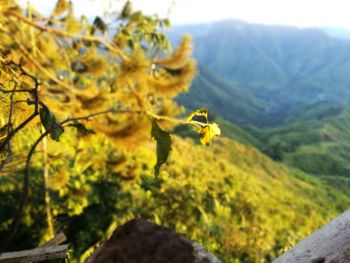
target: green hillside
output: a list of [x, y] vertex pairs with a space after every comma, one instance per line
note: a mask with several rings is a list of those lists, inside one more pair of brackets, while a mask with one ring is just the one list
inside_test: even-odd
[[[171, 51], [164, 31], [170, 21], [161, 19], [157, 15], [147, 16], [132, 8], [131, 1], [126, 1], [122, 9], [94, 19], [75, 19], [72, 1], [60, 0], [49, 16], [42, 16], [29, 5], [24, 10], [12, 0], [1, 6], [0, 19], [0, 65], [0, 252], [25, 250], [41, 246], [60, 232], [66, 233], [69, 252], [62, 261], [83, 262], [117, 227], [135, 218], [142, 218], [171, 228], [197, 242], [226, 263], [268, 263], [300, 240], [325, 224], [350, 206], [350, 195], [347, 189], [350, 177], [349, 152], [350, 106], [340, 105], [350, 98], [347, 55], [348, 45], [336, 42], [318, 31], [251, 25], [235, 21], [189, 27], [194, 33], [195, 55], [199, 63], [191, 57], [192, 45], [189, 37], [185, 36], [178, 47]], [[122, 253], [121, 260], [126, 262], [134, 247], [127, 247]], [[189, 117], [179, 116], [184, 108], [176, 103], [184, 104], [189, 111], [196, 109]], [[153, 250], [160, 248], [141, 240], [136, 246], [146, 245]], [[188, 93], [178, 96], [189, 89], [197, 71], [199, 65], [197, 77]], [[175, 29], [173, 40], [181, 33]]]
[[346, 192], [350, 175], [350, 109], [348, 105], [350, 100], [350, 42], [333, 38], [318, 29], [299, 29], [290, 27], [258, 25], [232, 20], [209, 24], [177, 27], [169, 34], [175, 38], [179, 32], [192, 32], [196, 47], [195, 56], [202, 66], [190, 92], [181, 96], [179, 101], [186, 106], [193, 107], [200, 105], [215, 109], [217, 115], [235, 124], [226, 126], [226, 136], [239, 141], [240, 134], [245, 134], [242, 142], [252, 144], [277, 161], [282, 161], [289, 166], [298, 168], [308, 173], [319, 176]]
[[250, 91], [226, 81], [221, 77], [203, 65], [199, 64], [197, 77], [193, 82], [190, 90], [186, 93], [180, 95], [177, 100], [182, 104], [186, 105], [189, 110], [197, 109], [203, 106], [213, 110], [211, 111], [232, 122], [241, 124], [258, 121], [260, 116], [264, 113], [264, 105], [262, 100], [257, 98]]
[[[54, 218], [55, 229], [64, 230], [71, 245], [71, 258], [86, 257], [98, 241], [103, 240], [119, 225], [132, 218], [141, 217], [173, 228], [201, 244], [207, 249], [219, 256], [225, 262], [269, 262], [279, 254], [350, 206], [350, 197], [316, 178], [272, 161], [253, 147], [223, 138], [217, 139], [209, 148], [198, 145], [191, 140], [172, 136], [174, 141], [170, 158], [161, 170], [159, 177], [154, 176], [153, 168], [155, 161], [154, 144], [150, 141], [137, 150], [122, 155], [115, 151], [115, 145], [101, 136], [90, 136], [87, 141], [80, 139], [76, 142], [80, 150], [76, 153], [75, 138], [68, 134], [63, 135], [60, 143], [50, 142], [49, 149], [54, 156], [63, 156], [50, 179], [51, 207]], [[24, 220], [14, 242], [16, 249], [24, 249], [38, 244], [46, 230], [46, 225], [36, 223], [41, 221], [45, 213], [42, 171], [41, 162], [36, 160], [33, 164], [31, 187], [33, 194], [31, 198], [36, 210], [30, 209], [25, 212]], [[0, 214], [1, 229], [6, 230], [8, 221], [14, 210], [20, 188], [16, 188], [11, 177], [4, 177], [0, 186], [0, 200], [8, 200], [1, 203], [1, 209], [6, 212]], [[26, 142], [30, 136], [19, 137], [15, 145]], [[89, 148], [81, 148], [85, 144], [90, 144]]]
[[262, 130], [256, 130], [255, 134], [268, 143], [275, 151], [279, 151], [283, 153], [283, 161], [292, 166], [297, 167], [309, 173], [317, 175], [338, 175], [350, 178], [350, 165], [349, 161], [350, 157], [350, 108], [338, 106], [330, 104], [317, 104], [294, 113], [287, 116], [283, 124], [273, 128], [269, 128]]

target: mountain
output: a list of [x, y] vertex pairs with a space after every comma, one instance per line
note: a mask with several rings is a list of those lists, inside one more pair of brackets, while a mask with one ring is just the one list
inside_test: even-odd
[[332, 37], [347, 41], [349, 41], [350, 39], [350, 30], [348, 29], [339, 28], [333, 27], [325, 27], [323, 28], [322, 28], [326, 33]]
[[350, 186], [350, 104], [350, 42], [333, 37], [324, 31], [316, 28], [300, 29], [291, 27], [258, 25], [233, 20], [207, 24], [176, 27], [169, 33], [172, 41], [176, 41], [185, 32], [192, 34], [195, 48], [194, 55], [199, 64], [199, 73], [189, 92], [179, 97], [178, 101], [188, 107], [193, 108], [205, 106], [214, 111], [218, 118], [223, 118], [236, 125], [228, 125], [224, 120], [225, 129], [230, 130], [225, 134], [230, 138], [254, 145], [274, 159], [322, 178], [346, 192]]
[[168, 33], [174, 42], [181, 35], [187, 32], [193, 35], [193, 40], [195, 48], [194, 57], [202, 64], [226, 81], [230, 81], [232, 85], [238, 85], [251, 93], [254, 97], [264, 101], [265, 113], [285, 112], [301, 106], [324, 101], [342, 103], [347, 103], [350, 99], [350, 42], [333, 38], [320, 29], [312, 28], [304, 29], [282, 26], [271, 26], [252, 24], [234, 20], [229, 20], [208, 24], [176, 27]]
[[199, 63], [198, 74], [192, 85], [192, 86], [188, 93], [182, 94], [177, 98], [179, 102], [185, 105], [192, 110], [200, 108], [203, 104], [215, 114], [217, 114], [226, 119], [232, 122], [239, 123], [255, 122], [264, 111], [264, 101], [253, 95], [250, 91], [230, 82], [225, 80], [213, 71]]

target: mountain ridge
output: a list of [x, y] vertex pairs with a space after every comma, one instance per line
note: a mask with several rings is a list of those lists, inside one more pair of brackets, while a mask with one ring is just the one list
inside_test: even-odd
[[[285, 26], [271, 26], [252, 24], [234, 20], [227, 20], [211, 24], [176, 27], [168, 34], [173, 41], [185, 32], [193, 33], [194, 51], [194, 57], [201, 63], [227, 81], [245, 88], [250, 91], [257, 97], [266, 101], [267, 103], [278, 104], [279, 108], [300, 106], [321, 101], [333, 101], [344, 103], [350, 101], [350, 91], [348, 83], [350, 83], [350, 42], [345, 42], [331, 37], [320, 29], [311, 28], [301, 29]], [[332, 91], [329, 86], [336, 86]]]
[[[188, 31], [196, 31], [193, 37], [195, 49], [194, 56], [199, 64], [199, 73], [189, 92], [179, 97], [178, 101], [189, 108], [205, 106], [211, 109], [217, 115], [239, 126], [243, 131], [234, 127], [227, 133], [229, 137], [235, 139], [233, 135], [235, 131], [250, 134], [244, 138], [255, 138], [258, 143], [251, 139], [244, 143], [251, 143], [275, 160], [280, 161], [309, 173], [325, 178], [333, 184], [338, 185], [337, 177], [348, 182], [344, 185], [350, 185], [350, 167], [347, 163], [350, 157], [347, 153], [350, 148], [348, 132], [350, 125], [350, 42], [333, 38], [320, 29], [300, 29], [291, 27], [258, 25], [232, 20], [228, 20], [211, 24], [199, 25], [192, 25]], [[172, 40], [186, 32], [186, 27], [182, 26], [175, 35], [170, 35]], [[207, 96], [199, 95], [206, 92]]]

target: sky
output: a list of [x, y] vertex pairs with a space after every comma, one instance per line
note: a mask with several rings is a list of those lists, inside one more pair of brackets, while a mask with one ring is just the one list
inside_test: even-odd
[[[139, 9], [148, 14], [157, 14], [161, 17], [169, 17], [172, 24], [183, 24], [200, 23], [232, 18], [254, 23], [260, 23], [274, 25], [290, 25], [300, 27], [332, 27], [350, 30], [350, 0], [131, 0], [135, 9]], [[73, 0], [74, 6], [78, 15], [83, 14], [92, 17], [103, 14], [104, 10], [120, 9], [125, 0]], [[55, 5], [56, 0], [29, 0], [34, 7], [47, 14]], [[27, 3], [28, 0], [19, 0], [23, 4]]]

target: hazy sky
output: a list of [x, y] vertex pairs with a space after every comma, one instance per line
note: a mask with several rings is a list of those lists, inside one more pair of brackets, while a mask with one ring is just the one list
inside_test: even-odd
[[[196, 23], [232, 18], [240, 19], [245, 21], [269, 24], [274, 24], [293, 25], [301, 27], [309, 26], [336, 27], [342, 28], [350, 30], [350, 0], [133, 0], [134, 9], [140, 9], [147, 13], [152, 14], [157, 13], [162, 17], [166, 17], [171, 6], [170, 19], [173, 24]], [[125, 1], [119, 0], [73, 0], [74, 6], [78, 14], [84, 13], [89, 16], [94, 16], [103, 13], [103, 10], [121, 7]], [[56, 0], [29, 0], [33, 5], [44, 11], [52, 9], [55, 4]], [[28, 0], [19, 0], [24, 4]]]

